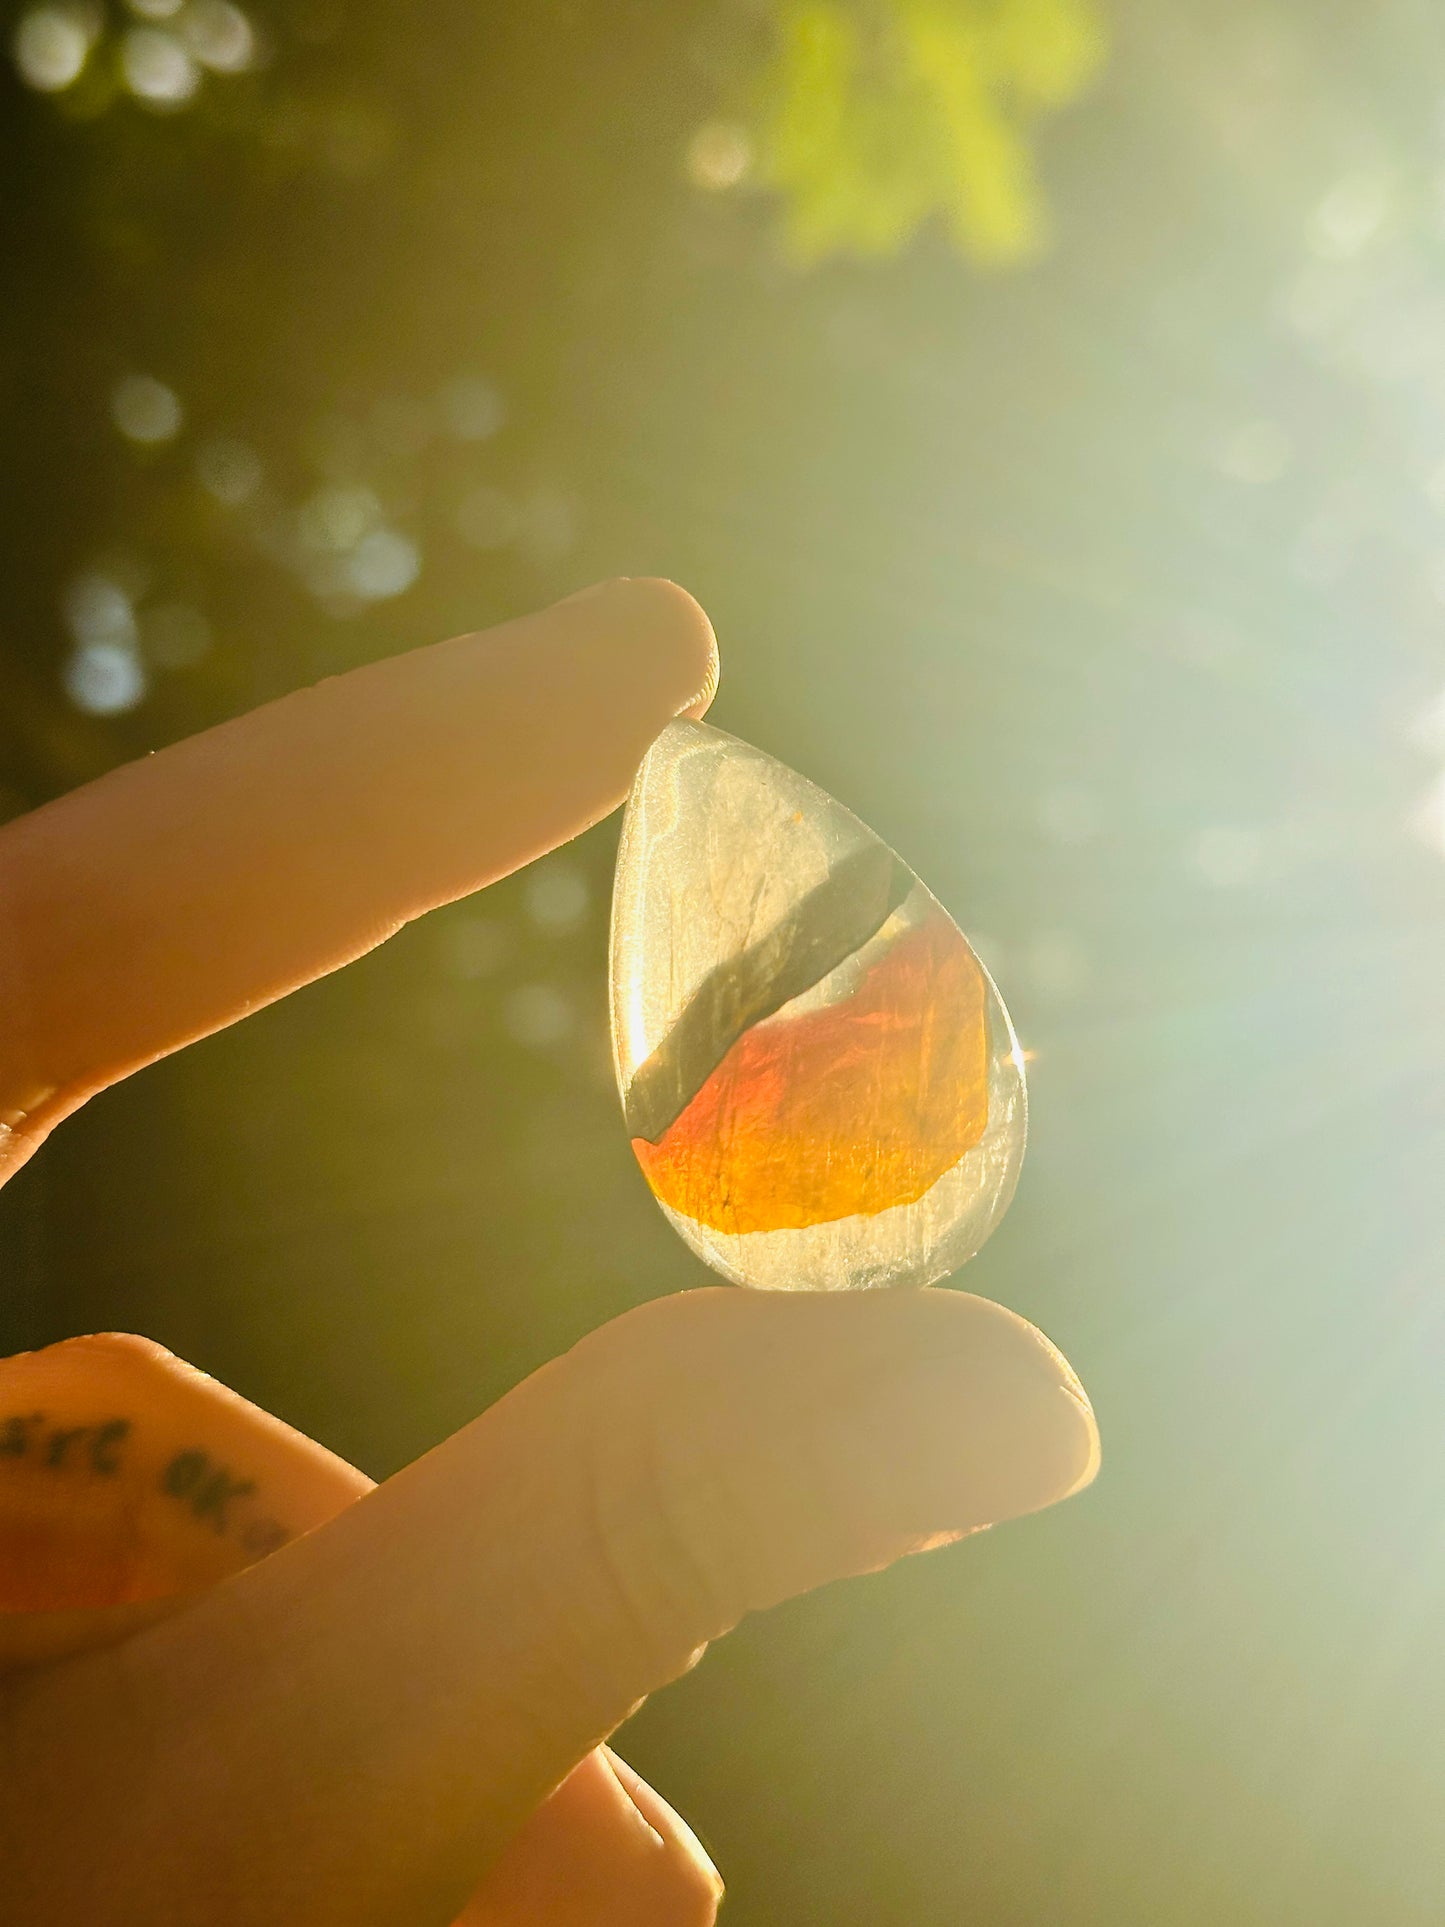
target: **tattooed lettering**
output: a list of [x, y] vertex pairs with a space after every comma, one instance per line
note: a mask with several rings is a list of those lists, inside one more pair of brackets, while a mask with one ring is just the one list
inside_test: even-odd
[[131, 1431], [131, 1420], [116, 1417], [95, 1428], [91, 1435], [88, 1451], [89, 1463], [95, 1473], [103, 1477], [114, 1477], [119, 1473], [121, 1466], [120, 1447]]
[[51, 1433], [46, 1445], [45, 1464], [50, 1468], [59, 1469], [65, 1466], [70, 1449], [75, 1442], [85, 1437], [89, 1427], [76, 1427], [66, 1430], [56, 1430]]
[[119, 1417], [77, 1427], [48, 1423], [44, 1411], [0, 1417], [0, 1459], [25, 1459], [52, 1471], [87, 1471], [96, 1476], [113, 1477], [122, 1469], [122, 1446], [132, 1430], [131, 1420]]
[[226, 1472], [218, 1470], [209, 1475], [198, 1489], [193, 1500], [193, 1510], [197, 1519], [208, 1519], [217, 1533], [225, 1533], [228, 1524], [226, 1509], [232, 1500], [252, 1494], [257, 1489], [253, 1480], [233, 1480]]
[[[8, 1461], [23, 1461], [39, 1472], [98, 1479], [116, 1479], [125, 1471], [127, 1447], [135, 1428], [132, 1420], [121, 1415], [82, 1425], [65, 1424], [43, 1411], [0, 1415], [0, 1472]], [[231, 1536], [250, 1559], [264, 1558], [289, 1540], [292, 1532], [272, 1516], [247, 1517], [248, 1507], [240, 1504], [239, 1517], [231, 1509], [256, 1494], [258, 1485], [196, 1447], [176, 1453], [162, 1469], [157, 1484], [160, 1493], [181, 1503], [196, 1521], [220, 1536]]]
[[[132, 1420], [121, 1415], [82, 1425], [63, 1424], [43, 1411], [0, 1415], [0, 1471], [7, 1461], [24, 1461], [40, 1472], [109, 1480], [117, 1478], [125, 1471], [127, 1445], [135, 1428]], [[196, 1447], [176, 1453], [162, 1469], [157, 1484], [163, 1495], [180, 1502], [196, 1521], [218, 1535], [233, 1537], [250, 1559], [263, 1558], [291, 1539], [291, 1531], [272, 1516], [249, 1517], [243, 1504], [237, 1517], [231, 1509], [256, 1494], [258, 1485]]]
[[[228, 1534], [233, 1524], [228, 1509], [233, 1502], [249, 1497], [258, 1490], [254, 1480], [236, 1477], [229, 1468], [216, 1464], [199, 1448], [176, 1454], [161, 1474], [161, 1490], [182, 1502], [198, 1521], [209, 1524], [217, 1534]], [[240, 1522], [237, 1536], [242, 1549], [255, 1560], [277, 1550], [292, 1537], [288, 1529], [270, 1516]]]
[[173, 1497], [188, 1497], [204, 1474], [208, 1461], [205, 1454], [197, 1450], [180, 1453], [168, 1464], [161, 1476], [161, 1489]]
[[249, 1525], [242, 1534], [241, 1541], [244, 1550], [258, 1559], [272, 1553], [288, 1541], [291, 1535], [278, 1521], [266, 1517]]
[[44, 1423], [44, 1412], [36, 1412], [26, 1415], [16, 1415], [0, 1420], [0, 1456], [11, 1457], [23, 1457], [28, 1454], [32, 1443], [34, 1430]]
[[218, 1534], [225, 1534], [229, 1524], [227, 1508], [233, 1500], [248, 1496], [256, 1491], [255, 1481], [235, 1478], [226, 1468], [214, 1465], [203, 1451], [191, 1450], [176, 1455], [161, 1474], [161, 1487], [168, 1495], [184, 1500], [195, 1517], [209, 1522]]

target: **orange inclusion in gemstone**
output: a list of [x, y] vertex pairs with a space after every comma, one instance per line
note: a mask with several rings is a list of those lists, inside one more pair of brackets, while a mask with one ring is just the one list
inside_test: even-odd
[[873, 1215], [917, 1200], [980, 1139], [987, 1123], [988, 1067], [984, 977], [972, 953], [952, 922], [937, 911], [905, 931], [864, 975], [852, 997], [789, 1017], [786, 1010], [745, 1032], [656, 1144], [637, 1136], [632, 1145], [656, 1195], [673, 1210], [729, 1235], [807, 1227], [858, 1214]]

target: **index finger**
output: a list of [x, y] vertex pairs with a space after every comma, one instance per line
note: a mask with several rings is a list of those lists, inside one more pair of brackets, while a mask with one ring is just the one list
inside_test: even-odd
[[612, 581], [538, 614], [363, 668], [288, 697], [120, 769], [0, 830], [0, 1180], [27, 1158], [56, 1122], [105, 1085], [366, 952], [415, 916], [485, 885], [583, 830], [620, 803], [648, 743], [675, 714], [705, 710], [716, 681], [716, 647], [706, 615], [681, 588], [655, 579]]

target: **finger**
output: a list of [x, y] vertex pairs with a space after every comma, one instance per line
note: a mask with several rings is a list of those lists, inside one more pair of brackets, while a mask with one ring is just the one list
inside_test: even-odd
[[[451, 1918], [528, 1813], [652, 1689], [686, 1670], [703, 1646], [750, 1609], [1063, 1498], [1093, 1477], [1099, 1446], [1090, 1407], [1068, 1366], [1031, 1326], [984, 1301], [948, 1292], [798, 1295], [708, 1289], [649, 1304], [615, 1322], [524, 1383], [474, 1424], [323, 1527], [126, 1644], [123, 1680], [103, 1653], [55, 1670], [11, 1711], [18, 1796], [0, 1815], [21, 1892], [50, 1889], [81, 1918], [102, 1893], [126, 1892], [178, 1927], [224, 1917], [234, 1927], [286, 1918], [392, 1927]], [[123, 1836], [103, 1823], [109, 1775], [124, 1771], [136, 1822]], [[90, 1745], [65, 1778], [56, 1737], [84, 1729]], [[165, 1819], [185, 1812], [183, 1838]]]
[[63, 1115], [104, 1085], [363, 953], [421, 912], [482, 886], [584, 829], [621, 802], [646, 745], [675, 713], [706, 708], [717, 674], [712, 631], [697, 604], [673, 584], [639, 580], [614, 582], [534, 616], [370, 666], [298, 693], [122, 769], [0, 829], [0, 1153], [14, 1169]]
[[459, 1919], [456, 1927], [711, 1927], [722, 1895], [721, 1880], [692, 1832], [648, 1784], [609, 1748], [594, 1749], [521, 1827]]
[[373, 1481], [325, 1449], [145, 1338], [107, 1333], [0, 1360], [0, 1672], [112, 1642], [157, 1616], [160, 1603], [208, 1586], [323, 1522], [370, 1489]]
[[[184, 1605], [193, 1594], [326, 1521], [372, 1488], [372, 1481], [338, 1457], [147, 1339], [103, 1333], [0, 1360], [0, 1673], [111, 1645]], [[588, 1756], [520, 1830], [462, 1920], [491, 1927], [553, 1927], [618, 1920], [666, 1927], [711, 1920], [720, 1888], [715, 1871], [684, 1822], [624, 1763], [598, 1749]]]

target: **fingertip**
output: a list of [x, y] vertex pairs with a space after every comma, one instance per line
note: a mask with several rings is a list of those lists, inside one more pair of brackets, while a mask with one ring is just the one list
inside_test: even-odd
[[1072, 1471], [1060, 1495], [1061, 1499], [1074, 1496], [1092, 1484], [1098, 1475], [1102, 1459], [1102, 1446], [1095, 1410], [1080, 1377], [1061, 1350], [1037, 1327], [1029, 1325], [1028, 1329], [1041, 1349], [1046, 1354], [1057, 1377], [1059, 1397], [1065, 1402], [1069, 1421], [1062, 1434], [1072, 1441], [1072, 1449], [1064, 1454], [1064, 1466]]
[[495, 1863], [456, 1927], [619, 1927], [712, 1927], [723, 1892], [720, 1877], [693, 1834], [668, 1803], [607, 1746], [591, 1751], [530, 1816]]
[[664, 614], [669, 626], [677, 635], [677, 658], [683, 686], [691, 693], [677, 713], [698, 719], [705, 714], [716, 696], [720, 675], [720, 660], [714, 625], [700, 604], [686, 589], [666, 578], [641, 578], [636, 585], [656, 600], [660, 617]]
[[668, 672], [668, 683], [677, 693], [673, 714], [699, 717], [706, 712], [716, 693], [720, 670], [716, 636], [707, 614], [689, 592], [666, 577], [625, 578], [616, 585], [630, 605], [629, 617], [636, 622], [640, 633], [655, 641]]
[[726, 1891], [720, 1873], [693, 1829], [647, 1781], [609, 1746], [602, 1747], [602, 1753], [624, 1792], [667, 1849], [683, 1904], [691, 1907], [700, 1926], [713, 1920]]
[[1091, 1403], [1081, 1384], [1064, 1387], [1065, 1395], [1077, 1403], [1081, 1408], [1083, 1420], [1083, 1443], [1082, 1462], [1078, 1475], [1062, 1496], [1066, 1498], [1074, 1496], [1092, 1484], [1098, 1475], [1102, 1461], [1102, 1446], [1096, 1417]]
[[1084, 1490], [1096, 1478], [1101, 1462], [1101, 1444], [1095, 1412], [1081, 1380], [1062, 1351], [1043, 1331], [1015, 1311], [973, 1294], [931, 1290], [920, 1295], [957, 1319], [960, 1336], [967, 1332], [968, 1345], [1029, 1448], [1019, 1455], [1018, 1472], [1026, 1477], [1011, 1508], [1012, 1517], [1044, 1509]]
[[0, 1386], [24, 1384], [32, 1389], [125, 1382], [145, 1386], [184, 1381], [201, 1376], [158, 1342], [134, 1333], [108, 1331], [71, 1336], [36, 1350], [18, 1353], [0, 1360]]
[[565, 599], [557, 608], [586, 604], [589, 620], [602, 624], [609, 634], [620, 633], [639, 672], [653, 679], [669, 715], [702, 716], [716, 695], [719, 676], [719, 656], [713, 625], [697, 600], [677, 583], [662, 577], [617, 577], [598, 583]]
[[[674, 1482], [658, 1507], [667, 1521], [643, 1538], [630, 1567], [643, 1591], [669, 1563], [668, 1542], [682, 1520], [692, 1532], [673, 1589], [685, 1590], [686, 1573], [709, 1575], [713, 1585], [688, 1633], [716, 1634], [742, 1614], [833, 1577], [873, 1569], [905, 1554], [1051, 1507], [1091, 1482], [1099, 1463], [1098, 1431], [1088, 1398], [1058, 1349], [1029, 1322], [995, 1303], [959, 1292], [755, 1293], [702, 1288], [639, 1307], [582, 1343], [571, 1360], [604, 1390], [598, 1422], [614, 1429], [617, 1410], [647, 1415], [639, 1429], [670, 1444], [664, 1467]], [[597, 1452], [619, 1451], [614, 1435]]]

